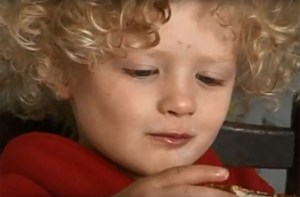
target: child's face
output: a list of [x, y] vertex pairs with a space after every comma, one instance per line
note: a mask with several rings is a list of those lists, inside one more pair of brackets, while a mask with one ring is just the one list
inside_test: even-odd
[[220, 26], [214, 17], [210, 15], [213, 7], [192, 1], [192, 2], [172, 5], [172, 16], [169, 22], [160, 29], [161, 42], [158, 46], [145, 50], [129, 50], [126, 58], [113, 58], [98, 66], [94, 72], [84, 71], [80, 72], [78, 80], [70, 85], [70, 99], [82, 137], [88, 145], [132, 172], [141, 175], [152, 174], [170, 167], [192, 163], [204, 153], [212, 143], [226, 115], [228, 108], [234, 83], [236, 69], [235, 64], [235, 58], [233, 54], [233, 43], [230, 30]]

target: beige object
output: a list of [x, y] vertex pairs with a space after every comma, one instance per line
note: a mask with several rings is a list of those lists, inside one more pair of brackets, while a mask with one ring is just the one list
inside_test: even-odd
[[269, 194], [264, 192], [249, 190], [236, 185], [229, 186], [218, 184], [210, 184], [207, 186], [219, 189], [230, 192], [231, 193], [235, 194], [239, 197], [298, 197], [295, 195], [291, 195], [293, 196], [282, 194]]

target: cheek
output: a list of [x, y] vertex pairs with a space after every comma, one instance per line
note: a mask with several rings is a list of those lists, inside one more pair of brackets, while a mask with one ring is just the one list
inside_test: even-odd
[[205, 127], [205, 129], [210, 137], [214, 138], [217, 134], [225, 119], [227, 114], [231, 98], [231, 89], [226, 90], [228, 91], [219, 92], [218, 94], [206, 94], [206, 95], [203, 100], [202, 98], [202, 103], [205, 103], [205, 105], [200, 105], [202, 104], [198, 105], [201, 106], [199, 110], [200, 115], [198, 117], [201, 125]]
[[[212, 99], [205, 101], [205, 105], [203, 106], [202, 107], [200, 114], [197, 118], [198, 122], [199, 136], [198, 134], [197, 140], [195, 144], [193, 149], [197, 153], [196, 155], [200, 157], [207, 149], [211, 146], [219, 132], [220, 129], [226, 116], [228, 108], [229, 99], [225, 97], [221, 97], [224, 98], [220, 100], [218, 99]], [[189, 151], [184, 154], [189, 155]]]
[[203, 114], [206, 118], [216, 122], [223, 121], [227, 113], [230, 104], [231, 98], [232, 90], [231, 86], [229, 87], [225, 89], [225, 88], [221, 91], [210, 92], [206, 92], [205, 96], [202, 96], [201, 102], [205, 104], [200, 105], [202, 104], [200, 102], [199, 106], [202, 106], [200, 110], [201, 111], [205, 112], [205, 114]]
[[98, 103], [99, 113], [101, 113], [107, 124], [111, 124], [114, 126], [121, 125], [119, 126], [125, 128], [131, 126], [136, 125], [140, 123], [145, 119], [150, 118], [148, 117], [151, 113], [151, 106], [153, 109], [153, 103], [151, 99], [145, 94], [141, 94], [137, 91], [133, 91], [132, 89], [125, 87], [118, 89], [114, 89], [114, 91], [110, 91], [107, 95], [110, 96], [98, 96], [101, 98], [97, 101]]
[[148, 94], [131, 86], [126, 83], [117, 83], [114, 81], [105, 80], [105, 81], [89, 83], [81, 88], [74, 97], [73, 106], [76, 118], [80, 128], [81, 132], [87, 135], [94, 135], [89, 138], [98, 138], [101, 136], [116, 138], [120, 138], [124, 137], [126, 132], [132, 131], [140, 128], [147, 123], [147, 120], [151, 119], [151, 115], [154, 107], [153, 104], [153, 98], [149, 96], [149, 92]]

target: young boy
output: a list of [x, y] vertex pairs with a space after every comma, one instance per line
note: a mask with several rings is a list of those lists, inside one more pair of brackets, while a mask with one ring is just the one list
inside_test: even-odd
[[233, 90], [240, 89], [248, 93], [269, 96], [283, 88], [299, 65], [299, 57], [294, 53], [299, 44], [299, 1], [207, 1], [117, 0], [42, 0], [2, 1], [1, 6], [0, 85], [4, 95], [5, 107], [25, 117], [39, 117], [60, 112], [58, 100], [69, 101], [79, 135], [78, 143], [62, 137], [51, 134], [32, 133], [21, 136], [12, 141], [3, 152], [1, 160], [0, 196], [113, 196], [117, 197], [138, 196], [186, 196], [233, 196], [227, 193], [204, 185], [213, 182], [223, 182], [227, 184], [237, 184], [250, 189], [272, 192], [271, 188], [250, 169], [236, 168], [225, 169], [210, 148], [226, 116]]

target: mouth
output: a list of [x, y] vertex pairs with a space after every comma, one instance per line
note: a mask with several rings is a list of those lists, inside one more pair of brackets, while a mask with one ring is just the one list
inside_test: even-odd
[[164, 132], [160, 133], [151, 133], [147, 134], [150, 138], [152, 140], [156, 143], [161, 145], [166, 146], [170, 148], [176, 148], [181, 147], [185, 145], [192, 140], [193, 136], [187, 133], [179, 132]]

